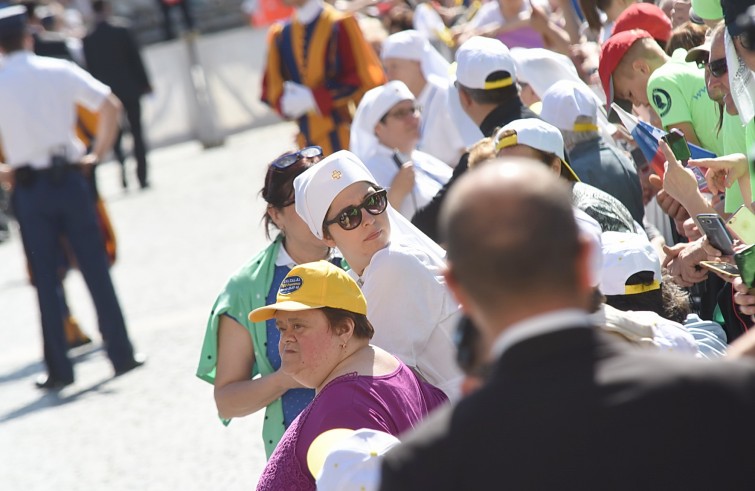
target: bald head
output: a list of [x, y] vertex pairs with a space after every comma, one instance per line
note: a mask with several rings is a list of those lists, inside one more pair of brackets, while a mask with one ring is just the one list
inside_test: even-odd
[[579, 277], [577, 262], [583, 247], [573, 213], [568, 185], [537, 160], [507, 158], [493, 160], [466, 173], [449, 192], [441, 213], [441, 230], [444, 235], [451, 272], [458, 285], [481, 310], [506, 309], [506, 304], [528, 299], [530, 304], [538, 305], [532, 298], [556, 297], [564, 298], [578, 291]]

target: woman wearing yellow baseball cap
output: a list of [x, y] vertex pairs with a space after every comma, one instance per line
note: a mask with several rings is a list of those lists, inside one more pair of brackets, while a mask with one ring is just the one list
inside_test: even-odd
[[258, 490], [296, 489], [300, 490], [315, 489], [315, 478], [307, 468], [307, 451], [317, 436], [328, 430], [336, 428], [360, 429], [369, 428], [397, 435], [414, 427], [432, 410], [448, 400], [442, 391], [422, 380], [406, 365], [388, 352], [370, 344], [375, 329], [367, 319], [367, 303], [357, 283], [345, 272], [326, 260], [294, 267], [280, 285], [275, 303], [252, 311], [248, 318], [255, 323], [274, 318], [280, 337], [281, 370], [304, 387], [314, 388], [316, 395], [312, 402], [289, 427], [271, 457], [258, 483]]

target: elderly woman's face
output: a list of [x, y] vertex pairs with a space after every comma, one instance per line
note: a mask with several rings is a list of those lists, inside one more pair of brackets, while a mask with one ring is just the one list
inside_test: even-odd
[[330, 327], [326, 316], [319, 308], [296, 312], [277, 311], [275, 315], [276, 325], [280, 333], [279, 350], [281, 357], [281, 370], [306, 387], [317, 388], [322, 383], [338, 363], [341, 350], [341, 340]]

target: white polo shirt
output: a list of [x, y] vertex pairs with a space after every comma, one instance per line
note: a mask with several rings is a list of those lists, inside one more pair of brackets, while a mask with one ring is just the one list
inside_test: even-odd
[[110, 92], [110, 88], [95, 79], [88, 73], [71, 62], [47, 57], [41, 57], [27, 51], [20, 51], [6, 56], [0, 68], [0, 138], [7, 163], [15, 168], [27, 164], [35, 168], [46, 168], [52, 155], [64, 152], [70, 161], [78, 161], [86, 152], [83, 143], [75, 136], [76, 108], [77, 103], [92, 111], [96, 111]]

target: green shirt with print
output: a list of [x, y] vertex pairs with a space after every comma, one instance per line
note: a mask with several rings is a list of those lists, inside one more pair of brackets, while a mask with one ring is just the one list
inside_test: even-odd
[[647, 95], [651, 105], [658, 115], [665, 130], [672, 125], [688, 122], [692, 125], [699, 140], [704, 148], [718, 155], [723, 155], [723, 136], [716, 131], [718, 104], [708, 97], [705, 84], [704, 71], [700, 69], [693, 63], [688, 63], [684, 61], [687, 52], [683, 49], [677, 49], [669, 60], [650, 75], [647, 87]]

